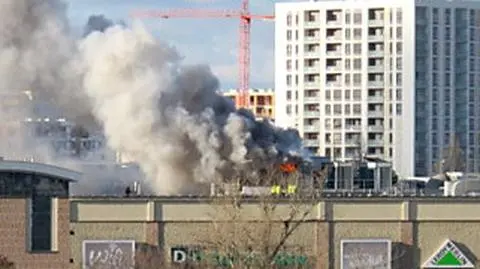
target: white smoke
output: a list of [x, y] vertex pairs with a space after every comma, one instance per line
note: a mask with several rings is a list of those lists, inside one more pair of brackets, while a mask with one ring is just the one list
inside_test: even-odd
[[[225, 180], [242, 170], [249, 170], [275, 161], [283, 154], [300, 153], [301, 142], [296, 131], [277, 129], [267, 122], [256, 122], [252, 114], [245, 110], [237, 111], [231, 102], [217, 94], [218, 80], [207, 66], [183, 66], [178, 53], [172, 48], [158, 41], [139, 24], [130, 28], [115, 26], [95, 30], [79, 41], [68, 36], [63, 5], [57, 0], [6, 0], [0, 14], [5, 15], [0, 23], [0, 86], [9, 91], [15, 89], [31, 89], [39, 96], [54, 102], [61, 112], [76, 120], [83, 120], [93, 114], [103, 128], [110, 147], [123, 153], [139, 164], [148, 179], [147, 184], [155, 194], [165, 194], [195, 192], [196, 183]], [[91, 123], [91, 119], [83, 122]]]

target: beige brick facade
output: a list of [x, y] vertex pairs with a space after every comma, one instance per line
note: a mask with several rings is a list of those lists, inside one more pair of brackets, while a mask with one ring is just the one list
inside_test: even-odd
[[31, 253], [28, 249], [28, 224], [27, 207], [28, 199], [0, 199], [0, 236], [1, 240], [0, 249], [0, 254], [4, 255], [20, 269], [39, 269], [70, 268], [70, 248], [68, 239], [69, 237], [69, 203], [68, 199], [59, 199], [57, 206], [58, 210], [56, 214], [57, 218], [56, 223], [57, 230], [56, 234], [57, 238], [56, 242], [58, 251], [54, 251], [47, 253]]
[[[371, 198], [357, 199], [326, 199], [315, 204], [311, 214], [307, 217], [308, 223], [302, 224], [292, 235], [286, 245], [303, 246], [304, 251], [311, 253], [315, 256], [312, 260], [316, 268], [340, 269], [340, 243], [342, 239], [377, 238], [384, 238], [392, 240], [392, 269], [419, 268], [440, 246], [447, 239], [454, 240], [472, 261], [476, 264], [476, 255], [480, 256], [480, 202], [466, 199], [420, 199], [409, 200], [388, 198], [381, 199]], [[168, 258], [170, 248], [174, 246], [198, 245], [209, 240], [215, 230], [209, 222], [213, 220], [213, 206], [206, 200], [192, 200], [176, 198], [150, 199], [79, 199], [71, 201], [72, 220], [72, 227], [75, 231], [75, 236], [71, 237], [72, 252], [75, 259], [75, 269], [81, 268], [81, 261], [80, 245], [83, 240], [94, 239], [134, 239], [138, 242], [163, 247]], [[252, 204], [244, 206], [246, 222], [259, 216], [258, 207]], [[288, 212], [279, 205], [277, 218], [280, 220]], [[262, 228], [250, 223], [247, 230], [253, 234]], [[281, 229], [280, 223], [272, 229]]]

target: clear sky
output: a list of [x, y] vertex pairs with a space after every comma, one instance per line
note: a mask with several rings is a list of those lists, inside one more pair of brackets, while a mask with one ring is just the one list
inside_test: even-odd
[[[237, 86], [238, 69], [237, 62], [239, 36], [238, 31], [239, 20], [232, 18], [220, 19], [212, 18], [204, 19], [153, 19], [143, 20], [145, 24], [156, 37], [175, 46], [185, 58], [185, 63], [204, 63], [209, 64], [214, 72], [219, 78], [223, 89]], [[175, 8], [239, 9], [241, 0], [67, 0], [69, 4], [69, 15], [72, 27], [77, 29], [81, 29], [90, 15], [98, 15], [102, 14], [115, 21], [119, 20], [130, 21], [128, 17], [129, 12], [136, 9], [149, 9], [166, 10]], [[274, 64], [273, 60], [274, 52], [274, 21], [252, 21], [251, 50], [251, 74], [250, 87], [274, 87]], [[250, 11], [257, 14], [274, 15], [274, 0], [250, 0]]]

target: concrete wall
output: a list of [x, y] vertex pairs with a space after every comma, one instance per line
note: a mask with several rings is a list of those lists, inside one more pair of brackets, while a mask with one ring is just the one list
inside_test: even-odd
[[55, 201], [52, 225], [53, 229], [52, 248], [52, 252], [32, 253], [28, 251], [28, 223], [29, 219], [27, 214], [28, 204], [28, 199], [0, 199], [0, 243], [0, 254], [6, 256], [9, 260], [15, 264], [15, 268], [28, 269], [42, 269], [65, 268], [70, 268], [70, 248], [68, 239], [69, 235], [69, 203], [68, 199], [59, 199]]
[[[419, 268], [440, 246], [447, 239], [454, 240], [474, 263], [480, 254], [480, 201], [458, 198], [420, 198], [416, 199], [370, 198], [352, 198], [348, 199], [332, 199], [322, 200], [305, 206], [311, 206], [311, 212], [305, 219], [309, 221], [298, 228], [286, 245], [303, 246], [305, 251], [316, 254], [316, 268], [340, 268], [340, 240], [345, 239], [372, 238], [387, 238], [393, 241], [394, 268]], [[192, 200], [176, 198], [165, 198], [145, 199], [139, 198], [119, 199], [97, 198], [77, 198], [71, 200], [71, 227], [75, 233], [70, 239], [75, 268], [81, 268], [81, 245], [83, 240], [92, 239], [134, 239], [139, 242], [162, 246], [168, 252], [171, 246], [184, 245], [194, 245], [211, 240], [212, 231], [219, 232], [219, 227], [211, 224], [212, 219], [217, 223], [231, 218], [226, 213], [229, 209], [218, 205], [213, 205], [207, 200]], [[255, 203], [242, 205], [239, 218], [246, 221], [257, 220], [264, 215]], [[272, 220], [285, 219], [291, 211], [287, 205], [279, 205], [273, 215]], [[244, 230], [253, 235], [262, 229], [261, 225], [249, 223]], [[231, 239], [227, 228], [223, 227], [225, 234], [225, 240]], [[273, 227], [280, 230], [282, 223]]]

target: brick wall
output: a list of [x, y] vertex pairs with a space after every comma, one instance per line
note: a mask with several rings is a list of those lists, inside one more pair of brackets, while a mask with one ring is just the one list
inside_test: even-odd
[[27, 249], [27, 230], [28, 220], [26, 215], [27, 209], [27, 199], [0, 199], [0, 239], [0, 254], [4, 255], [11, 261], [15, 263], [16, 268], [21, 269], [66, 269], [70, 268], [69, 228], [69, 204], [68, 199], [59, 199], [58, 204], [58, 246], [59, 252], [45, 253], [30, 253]]

